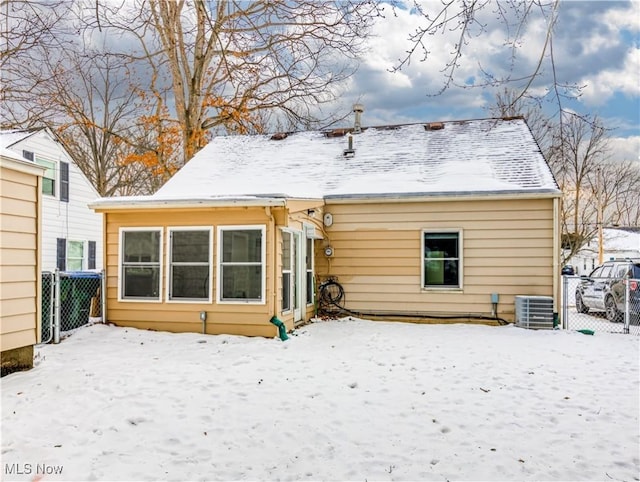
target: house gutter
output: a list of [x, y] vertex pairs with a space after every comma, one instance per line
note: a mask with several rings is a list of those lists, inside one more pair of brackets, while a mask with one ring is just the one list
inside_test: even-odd
[[527, 190], [503, 192], [496, 191], [478, 192], [447, 192], [425, 193], [369, 194], [328, 195], [324, 197], [326, 204], [348, 204], [355, 203], [362, 204], [381, 203], [379, 202], [392, 203], [421, 202], [428, 201], [463, 201], [486, 200], [500, 200], [521, 199], [525, 198], [534, 199], [547, 199], [560, 198], [562, 194], [560, 190], [550, 189], [548, 190]]
[[215, 207], [249, 207], [282, 206], [286, 206], [286, 199], [282, 198], [257, 198], [232, 198], [210, 199], [142, 199], [122, 200], [118, 198], [109, 199], [109, 198], [100, 199], [88, 204], [90, 208], [98, 211], [102, 210], [117, 211], [147, 209], [173, 209], [178, 208], [185, 209]]

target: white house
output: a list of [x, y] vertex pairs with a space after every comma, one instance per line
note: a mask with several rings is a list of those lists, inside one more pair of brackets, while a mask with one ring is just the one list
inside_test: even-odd
[[46, 129], [36, 130], [0, 130], [0, 147], [12, 151], [27, 160], [46, 168], [42, 182], [42, 222], [41, 267], [42, 271], [52, 271], [57, 268], [63, 271], [98, 270], [102, 269], [102, 255], [103, 233], [102, 215], [88, 208], [88, 203], [100, 196], [50, 130]]
[[[620, 258], [640, 258], [640, 228], [603, 228], [603, 261]], [[598, 255], [599, 251], [598, 241], [597, 237], [588, 243], [566, 263], [575, 267], [576, 275], [588, 275], [593, 269], [599, 265]]]

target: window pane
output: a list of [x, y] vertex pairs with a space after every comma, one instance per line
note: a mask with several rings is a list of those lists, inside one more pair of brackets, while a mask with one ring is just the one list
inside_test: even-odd
[[83, 259], [78, 259], [68, 258], [66, 264], [66, 270], [69, 271], [80, 271], [83, 269], [82, 264]]
[[261, 262], [261, 244], [262, 230], [235, 230], [231, 231], [227, 230], [222, 232], [223, 240], [223, 251], [222, 262]]
[[209, 262], [209, 248], [210, 244], [208, 231], [172, 231], [172, 262]]
[[425, 260], [425, 284], [429, 286], [459, 286], [458, 271], [458, 267], [459, 261], [455, 260]]
[[231, 299], [252, 299], [254, 300], [261, 299], [262, 289], [262, 271], [261, 266], [231, 266], [227, 265], [221, 267], [222, 273], [222, 298], [226, 300]]
[[46, 178], [50, 179], [54, 179], [56, 178], [55, 171], [56, 167], [56, 163], [42, 159], [38, 158], [36, 158], [36, 163], [46, 168], [46, 169], [43, 175]]
[[123, 284], [123, 293], [124, 297], [159, 298], [159, 275], [160, 271], [159, 267], [124, 267]]
[[282, 273], [282, 311], [287, 311], [291, 309], [291, 291], [290, 287], [291, 285], [291, 273]]
[[160, 260], [160, 231], [128, 231], [123, 234], [124, 240], [124, 262], [148, 262], [158, 263]]
[[313, 254], [314, 256], [313, 247], [313, 239], [306, 238], [306, 268], [307, 270], [311, 270], [313, 265]]
[[53, 179], [43, 178], [42, 181], [42, 190], [43, 194], [54, 196], [55, 194], [55, 182]]
[[83, 258], [83, 251], [84, 243], [76, 241], [68, 241], [67, 248], [67, 258]]
[[291, 270], [291, 233], [283, 232], [282, 235], [283, 236], [282, 241], [282, 270]]
[[425, 249], [425, 258], [458, 258], [458, 233], [425, 233], [424, 245]]
[[172, 289], [171, 298], [188, 298], [207, 299], [209, 296], [209, 266], [173, 266], [172, 271]]
[[313, 272], [311, 271], [307, 271], [306, 276], [306, 303], [311, 305], [314, 301], [314, 279]]

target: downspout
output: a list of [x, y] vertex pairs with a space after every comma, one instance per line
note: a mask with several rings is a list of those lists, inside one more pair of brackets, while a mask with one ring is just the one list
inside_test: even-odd
[[269, 219], [269, 228], [272, 234], [272, 240], [269, 255], [271, 259], [272, 272], [272, 276], [270, 276], [270, 288], [272, 293], [271, 304], [271, 310], [273, 314], [269, 322], [276, 326], [278, 331], [278, 335], [283, 342], [288, 339], [285, 324], [277, 318], [277, 299], [276, 284], [277, 274], [276, 269], [277, 265], [276, 258], [276, 249], [277, 235], [276, 231], [275, 220], [270, 207], [266, 205], [265, 212]]
[[[107, 324], [107, 299], [108, 295], [107, 288], [108, 265], [107, 248], [107, 231], [108, 220], [107, 217], [108, 215], [105, 211], [102, 215], [103, 226], [102, 241], [102, 270], [101, 293], [101, 313], [102, 323]], [[120, 248], [118, 240], [118, 251]]]
[[[553, 305], [554, 319], [554, 327], [558, 316], [558, 302], [560, 294], [559, 291], [560, 261], [559, 257], [561, 248], [559, 229], [560, 229], [560, 206], [561, 198], [557, 197], [553, 199], [553, 217], [554, 221], [553, 226], [553, 271], [552, 275], [553, 297], [554, 301]], [[563, 326], [565, 326], [565, 320], [562, 320]]]
[[274, 315], [270, 320], [270, 322], [276, 326], [278, 330], [278, 334], [280, 338], [282, 341], [286, 341], [288, 338], [288, 336], [286, 332], [286, 328], [285, 324]]

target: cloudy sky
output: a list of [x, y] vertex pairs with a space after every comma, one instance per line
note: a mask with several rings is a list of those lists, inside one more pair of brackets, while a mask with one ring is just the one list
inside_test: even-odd
[[[507, 37], [504, 23], [498, 20], [494, 8], [487, 8], [479, 17], [486, 26], [486, 32], [473, 31], [477, 35], [467, 44], [455, 77], [456, 85], [437, 96], [445, 81], [443, 69], [460, 33], [438, 33], [428, 38], [429, 58], [423, 62], [421, 51], [399, 72], [390, 72], [411, 46], [407, 35], [426, 23], [424, 18], [409, 8], [397, 8], [394, 12], [389, 9], [384, 19], [376, 24], [367, 55], [356, 75], [352, 77], [341, 100], [345, 107], [358, 100], [365, 105], [364, 125], [487, 117], [494, 102], [496, 90], [488, 88], [466, 88], [462, 86], [484, 82], [486, 72], [496, 77], [517, 77], [532, 73], [542, 50], [546, 28], [545, 20], [539, 13], [529, 18], [520, 46], [513, 57], [510, 47], [504, 47]], [[583, 86], [578, 99], [563, 98], [564, 109], [596, 115], [610, 128], [616, 157], [640, 162], [640, 1], [573, 1], [565, 0], [560, 3], [553, 41], [556, 76], [560, 82]], [[540, 76], [534, 82], [532, 92], [540, 93], [551, 87], [552, 64], [547, 56], [543, 61]], [[557, 104], [550, 99], [543, 105], [549, 116], [557, 112]], [[423, 0], [422, 5], [431, 10], [440, 6], [438, 0]]]

